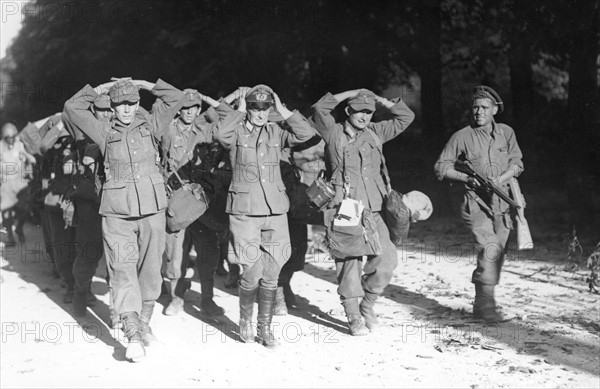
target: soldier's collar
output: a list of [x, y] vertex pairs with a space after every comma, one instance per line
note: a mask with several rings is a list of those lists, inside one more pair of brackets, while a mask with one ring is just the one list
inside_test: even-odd
[[[493, 120], [492, 120], [491, 124], [492, 128], [491, 132], [495, 134], [501, 134], [502, 132], [497, 123]], [[472, 128], [478, 131], [484, 132], [488, 132], [482, 127], [484, 126], [476, 126]]]
[[197, 134], [199, 132], [195, 125], [195, 121], [193, 121], [190, 125], [186, 125], [181, 119], [177, 119], [177, 128], [182, 131], [190, 130], [192, 132]]
[[350, 124], [351, 123], [345, 122], [344, 127], [344, 132], [347, 136], [349, 138], [349, 142], [351, 143], [355, 141], [361, 132], [357, 130]]
[[114, 118], [112, 128], [117, 131], [122, 132], [126, 131], [128, 129], [136, 128], [142, 124], [146, 123], [146, 121], [144, 117], [138, 116], [137, 113], [133, 120], [129, 125], [126, 125], [119, 121], [118, 119]]
[[[263, 127], [254, 126], [249, 120], [245, 120], [245, 124], [244, 125], [247, 130], [251, 132], [256, 129], [257, 130], [259, 130]], [[265, 125], [266, 126], [268, 125], [268, 121]]]

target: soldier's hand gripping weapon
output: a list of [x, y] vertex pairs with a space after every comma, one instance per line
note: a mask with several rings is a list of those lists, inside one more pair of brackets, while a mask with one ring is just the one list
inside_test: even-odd
[[471, 166], [465, 162], [460, 160], [455, 163], [455, 169], [458, 171], [466, 174], [474, 179], [484, 191], [495, 194], [504, 201], [509, 204], [510, 207], [516, 210], [518, 210], [520, 207], [512, 198], [498, 186], [490, 180], [483, 177], [473, 170]]

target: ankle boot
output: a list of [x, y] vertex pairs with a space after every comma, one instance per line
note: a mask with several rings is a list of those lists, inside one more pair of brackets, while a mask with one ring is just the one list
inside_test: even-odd
[[287, 270], [282, 270], [279, 275], [278, 286], [281, 286], [283, 289], [283, 294], [287, 308], [294, 308], [297, 304], [296, 297], [293, 292], [290, 285], [291, 279], [294, 273], [294, 272]]
[[277, 289], [276, 294], [275, 305], [274, 309], [273, 314], [279, 316], [284, 316], [288, 314], [288, 311], [284, 294], [284, 287], [280, 286]]
[[364, 319], [361, 314], [359, 308], [359, 298], [350, 298], [341, 300], [348, 322], [349, 326], [350, 334], [354, 336], [363, 336], [369, 334], [369, 330], [364, 323]]
[[244, 289], [240, 284], [239, 289], [239, 306], [240, 310], [239, 333], [241, 340], [246, 343], [255, 343], [255, 333], [252, 325], [253, 309], [257, 294], [258, 294], [258, 286], [251, 290]]
[[142, 301], [142, 309], [140, 315], [140, 333], [142, 341], [144, 346], [150, 346], [158, 341], [153, 333], [151, 328], [149, 324], [151, 318], [154, 310], [155, 301], [151, 300], [152, 301]]
[[175, 316], [179, 314], [183, 309], [184, 305], [184, 300], [183, 298], [185, 293], [191, 286], [191, 281], [184, 279], [171, 279], [168, 288], [171, 295], [171, 301], [164, 311], [164, 314], [170, 316]]
[[370, 331], [374, 331], [379, 325], [378, 319], [376, 314], [374, 310], [374, 306], [378, 296], [377, 294], [366, 292], [364, 297], [361, 302], [359, 308], [361, 314], [365, 321], [365, 325]]
[[494, 294], [495, 285], [477, 284], [475, 286], [476, 291], [475, 300], [473, 306], [473, 316], [475, 319], [482, 320], [488, 323], [493, 323], [507, 321], [496, 309], [496, 304]]
[[275, 337], [272, 331], [271, 326], [277, 291], [277, 289], [266, 289], [260, 286], [259, 290], [258, 323], [258, 336], [261, 340], [263, 345], [268, 348], [272, 349], [281, 345]]
[[214, 279], [207, 280], [201, 281], [201, 308], [205, 314], [211, 317], [221, 316], [225, 313], [224, 309], [216, 304], [213, 299], [214, 295]]
[[137, 312], [129, 312], [121, 314], [121, 318], [124, 328], [125, 335], [128, 339], [128, 343], [126, 353], [126, 358], [132, 362], [138, 362], [144, 359], [146, 355], [140, 332], [140, 324]]
[[224, 284], [225, 288], [229, 288], [228, 289], [236, 287], [238, 285], [240, 272], [240, 266], [235, 264], [230, 264], [229, 267], [229, 273], [228, 273]]
[[217, 267], [215, 271], [216, 275], [221, 276], [225, 276], [228, 274], [227, 271], [224, 266], [225, 259], [223, 258], [219, 260]]

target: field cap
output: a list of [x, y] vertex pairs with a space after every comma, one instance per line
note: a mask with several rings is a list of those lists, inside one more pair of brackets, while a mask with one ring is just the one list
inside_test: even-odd
[[110, 106], [110, 98], [107, 94], [103, 94], [101, 95], [100, 95], [95, 99], [93, 103], [95, 108], [100, 109], [104, 109], [104, 110], [112, 108]]
[[184, 91], [183, 99], [182, 108], [187, 108], [195, 106], [202, 106], [202, 101], [201, 97], [199, 93], [195, 91]]
[[348, 105], [355, 111], [362, 111], [366, 110], [374, 112], [376, 105], [375, 94], [369, 90], [365, 89], [361, 89], [357, 95], [353, 97], [348, 100]]
[[109, 96], [112, 104], [118, 104], [122, 103], [126, 101], [133, 102], [137, 102], [140, 100], [139, 89], [132, 81], [128, 80], [121, 81], [117, 81], [109, 90]]

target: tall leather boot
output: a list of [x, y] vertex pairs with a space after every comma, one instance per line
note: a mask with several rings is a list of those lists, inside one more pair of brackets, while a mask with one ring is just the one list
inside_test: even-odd
[[144, 359], [146, 355], [140, 332], [140, 324], [137, 312], [127, 312], [120, 315], [123, 325], [124, 331], [128, 341], [126, 352], [126, 358], [132, 362], [138, 362]]
[[240, 319], [239, 324], [239, 332], [241, 340], [246, 343], [255, 343], [255, 333], [252, 325], [253, 311], [254, 304], [258, 293], [258, 286], [251, 290], [245, 289], [240, 284], [238, 293], [239, 297]]
[[263, 345], [268, 348], [272, 349], [280, 346], [280, 342], [275, 337], [272, 331], [271, 326], [277, 289], [267, 289], [260, 286], [259, 291], [258, 320], [257, 318], [258, 326], [258, 336], [261, 340]]
[[288, 314], [288, 309], [286, 303], [284, 292], [284, 287], [282, 286], [278, 286], [276, 292], [275, 304], [273, 312], [274, 315], [279, 316], [284, 316]]
[[364, 319], [361, 314], [359, 308], [359, 298], [350, 298], [341, 300], [342, 305], [343, 305], [348, 322], [351, 335], [356, 336], [363, 336], [369, 334], [369, 329], [365, 326]]
[[214, 279], [207, 280], [201, 281], [201, 308], [204, 312], [206, 314], [211, 317], [220, 316], [225, 313], [224, 309], [216, 304], [213, 299], [214, 295]]
[[475, 299], [473, 306], [473, 315], [475, 319], [483, 320], [488, 323], [493, 323], [505, 321], [507, 320], [496, 310], [496, 304], [494, 294], [495, 286], [477, 283], [475, 285], [476, 292]]
[[240, 273], [240, 266], [236, 264], [229, 264], [229, 272], [224, 283], [225, 288], [229, 288], [228, 289], [236, 287], [238, 285]]
[[153, 333], [151, 328], [149, 325], [154, 309], [155, 301], [150, 299], [149, 301], [143, 301], [140, 316], [140, 333], [142, 342], [144, 346], [150, 346], [156, 343], [157, 339]]
[[379, 324], [376, 314], [374, 310], [374, 306], [379, 295], [373, 293], [365, 292], [365, 295], [360, 304], [359, 309], [362, 316], [364, 318], [366, 327], [371, 331], [375, 331]]

